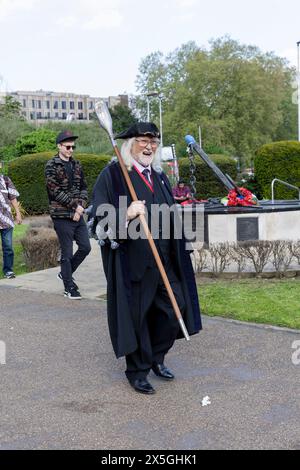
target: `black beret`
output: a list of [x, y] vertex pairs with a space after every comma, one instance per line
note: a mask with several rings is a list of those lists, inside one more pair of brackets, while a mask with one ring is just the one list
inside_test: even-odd
[[133, 124], [129, 129], [115, 136], [116, 139], [128, 139], [133, 137], [144, 136], [149, 135], [153, 137], [160, 138], [160, 133], [157, 127], [154, 123], [146, 122], [138, 122], [134, 124]]
[[58, 135], [56, 139], [56, 144], [59, 144], [65, 141], [70, 141], [78, 139], [78, 136], [73, 135], [73, 134], [71, 131], [67, 130], [64, 131], [63, 131], [59, 134]]

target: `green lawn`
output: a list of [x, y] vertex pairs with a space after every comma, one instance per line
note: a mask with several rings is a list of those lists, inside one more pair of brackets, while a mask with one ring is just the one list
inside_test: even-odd
[[[16, 225], [14, 229], [13, 236], [13, 245], [15, 257], [14, 262], [14, 272], [18, 275], [28, 272], [24, 262], [23, 254], [21, 245], [20, 240], [25, 234], [28, 229], [27, 223], [22, 225]], [[1, 266], [0, 274], [0, 278], [3, 278], [2, 267], [3, 265], [2, 248], [0, 243], [0, 268]]]
[[204, 281], [201, 286], [201, 280], [198, 281], [198, 290], [202, 313], [211, 316], [219, 316], [248, 322], [252, 322], [268, 324], [296, 329], [300, 329], [300, 280], [298, 278], [286, 280], [250, 280], [214, 281], [210, 282]]

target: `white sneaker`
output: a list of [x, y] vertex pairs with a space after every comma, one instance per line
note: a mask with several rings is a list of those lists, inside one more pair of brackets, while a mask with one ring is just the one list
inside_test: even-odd
[[14, 279], [16, 276], [14, 272], [10, 271], [8, 271], [8, 272], [4, 274], [5, 278], [10, 279]]

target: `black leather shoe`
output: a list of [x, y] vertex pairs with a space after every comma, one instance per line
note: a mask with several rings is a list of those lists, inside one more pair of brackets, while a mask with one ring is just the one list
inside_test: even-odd
[[152, 386], [147, 380], [148, 379], [137, 379], [132, 382], [130, 382], [131, 386], [138, 392], [144, 394], [149, 394], [147, 395], [153, 394], [155, 393], [155, 389]]
[[155, 363], [152, 365], [152, 369], [153, 371], [157, 376], [162, 378], [166, 380], [173, 380], [175, 377], [173, 373], [163, 364], [159, 364]]

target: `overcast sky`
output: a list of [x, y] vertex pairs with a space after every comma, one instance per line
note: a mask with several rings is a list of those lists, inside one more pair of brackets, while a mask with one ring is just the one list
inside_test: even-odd
[[271, 51], [290, 60], [293, 65], [297, 64], [297, 43], [300, 39], [300, 0], [254, 0], [248, 1], [232, 0], [139, 0], [0, 0], [0, 78], [0, 91], [33, 90], [66, 91], [101, 96], [116, 95], [126, 92], [135, 93], [135, 81], [141, 59], [150, 53], [159, 50], [166, 53], [193, 39], [199, 46], [207, 46], [210, 39], [228, 35], [242, 43], [255, 45], [264, 51]]

